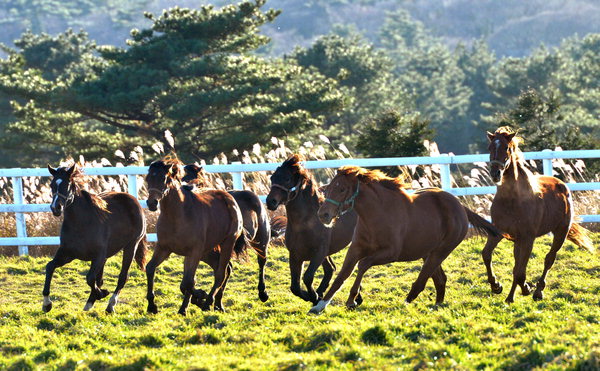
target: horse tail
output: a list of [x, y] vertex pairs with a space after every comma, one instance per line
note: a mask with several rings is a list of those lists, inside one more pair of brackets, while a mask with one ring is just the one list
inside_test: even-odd
[[567, 239], [574, 243], [581, 248], [587, 249], [590, 253], [594, 251], [593, 243], [589, 235], [589, 231], [581, 226], [581, 224], [573, 223], [570, 228], [567, 235]]
[[232, 235], [236, 236], [236, 240], [234, 246], [234, 252], [238, 254], [244, 251], [246, 244], [248, 240], [246, 235], [247, 233], [243, 226], [243, 220], [241, 212], [239, 206], [233, 197], [228, 192], [224, 196], [224, 201], [229, 212], [230, 213], [231, 221], [230, 227], [227, 233], [228, 237]]
[[284, 234], [286, 230], [287, 224], [287, 218], [284, 216], [277, 216], [272, 219], [271, 220], [270, 224], [271, 230], [271, 237], [273, 238], [277, 238]]
[[236, 255], [236, 256], [240, 256], [243, 252], [244, 253], [247, 247], [250, 243], [250, 239], [249, 232], [244, 228], [242, 228], [242, 232], [238, 238], [236, 240], [234, 247], [234, 251]]
[[477, 233], [481, 235], [487, 235], [491, 237], [508, 237], [491, 223], [476, 213], [467, 208], [463, 206], [466, 212], [468, 220], [471, 224]]
[[147, 258], [149, 251], [144, 241], [145, 236], [139, 241], [135, 254], [135, 260], [141, 270], [144, 271], [147, 263]]

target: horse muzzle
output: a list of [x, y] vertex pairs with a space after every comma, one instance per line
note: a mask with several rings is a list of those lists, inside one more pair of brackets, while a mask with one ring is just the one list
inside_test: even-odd
[[266, 199], [266, 205], [269, 211], [274, 211], [277, 209], [281, 202], [274, 197], [270, 194], [269, 194]]
[[148, 199], [147, 202], [148, 209], [151, 211], [157, 211], [158, 207], [158, 200], [154, 199]]
[[332, 227], [335, 222], [336, 218], [335, 217], [336, 215], [331, 213], [326, 210], [322, 210], [324, 211], [319, 210], [318, 215], [318, 217], [322, 224], [323, 224], [327, 227]]
[[57, 217], [60, 217], [62, 214], [62, 206], [59, 204], [55, 206], [51, 206], [51, 210], [53, 215]]

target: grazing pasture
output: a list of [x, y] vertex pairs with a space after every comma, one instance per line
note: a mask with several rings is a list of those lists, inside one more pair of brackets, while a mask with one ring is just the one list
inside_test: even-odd
[[[44, 278], [44, 267], [50, 257], [0, 257], [0, 369], [121, 369], [125, 370], [150, 369], [325, 369], [409, 368], [504, 369], [600, 369], [600, 257], [566, 243], [547, 279], [549, 289], [543, 301], [536, 302], [529, 296], [507, 305], [503, 296], [490, 293], [481, 254], [485, 239], [472, 238], [463, 242], [443, 263], [448, 278], [446, 302], [439, 306], [432, 305], [435, 291], [430, 280], [425, 290], [412, 304], [405, 304], [404, 300], [421, 267], [421, 262], [398, 263], [369, 269], [363, 281], [364, 304], [351, 312], [343, 304], [351, 285], [347, 283], [325, 313], [319, 316], [306, 314], [311, 305], [289, 292], [288, 252], [282, 246], [272, 247], [266, 273], [271, 298], [264, 304], [256, 298], [256, 263], [235, 262], [224, 303], [227, 313], [203, 312], [195, 306], [190, 308], [186, 317], [177, 314], [181, 294], [179, 288], [182, 271], [182, 258], [174, 256], [159, 267], [156, 279], [156, 299], [160, 312], [154, 316], [146, 313], [146, 274], [132, 266], [129, 283], [122, 291], [116, 313], [108, 315], [100, 304], [89, 312], [81, 310], [89, 289], [82, 278], [88, 270], [87, 263], [76, 261], [56, 271], [51, 295], [55, 306], [50, 313], [43, 313], [41, 295]], [[493, 256], [499, 282], [509, 283], [512, 277], [512, 244], [502, 240]], [[552, 243], [548, 235], [537, 240], [528, 269], [529, 280], [537, 280], [543, 270], [543, 258]], [[115, 288], [121, 259], [110, 259], [105, 267], [105, 288]], [[197, 286], [206, 288], [213, 282], [212, 270], [202, 263], [197, 276]], [[344, 253], [333, 256], [337, 266], [341, 266]], [[594, 246], [600, 245], [600, 234], [593, 234]]]

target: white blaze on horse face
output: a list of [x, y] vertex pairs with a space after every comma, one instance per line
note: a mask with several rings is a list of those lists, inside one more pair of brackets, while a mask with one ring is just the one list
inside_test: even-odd
[[57, 191], [53, 198], [53, 200], [51, 204], [51, 208], [55, 208], [56, 206], [56, 204], [58, 197], [59, 190], [58, 192], [59, 187], [62, 182], [62, 180], [61, 179], [57, 179], [56, 182], [56, 187]]

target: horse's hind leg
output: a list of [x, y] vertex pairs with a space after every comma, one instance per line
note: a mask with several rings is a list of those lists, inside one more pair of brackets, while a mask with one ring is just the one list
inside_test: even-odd
[[259, 267], [259, 274], [258, 279], [259, 277], [258, 290], [259, 298], [262, 302], [266, 302], [268, 300], [269, 296], [266, 290], [265, 279], [264, 271], [267, 259], [267, 253], [268, 239], [266, 244], [262, 244], [256, 251], [257, 255], [257, 259]]
[[209, 310], [212, 304], [214, 303], [216, 294], [223, 285], [225, 281], [226, 277], [227, 267], [230, 262], [231, 257], [233, 250], [235, 239], [231, 238], [221, 243], [221, 252], [219, 258], [218, 268], [215, 270], [214, 279], [214, 283], [203, 304], [202, 309], [205, 310]]
[[60, 249], [60, 247], [53, 259], [47, 264], [45, 269], [46, 273], [45, 282], [43, 290], [43, 306], [42, 308], [44, 312], [49, 312], [52, 308], [52, 302], [49, 297], [50, 293], [50, 288], [51, 282], [55, 269], [64, 265], [70, 262], [74, 259], [71, 255], [67, 253], [65, 249]]
[[407, 296], [406, 301], [408, 303], [412, 302], [424, 289], [426, 285], [428, 279], [433, 276], [440, 267], [441, 264], [446, 258], [449, 254], [455, 248], [447, 249], [443, 249], [443, 248], [436, 251], [431, 252], [425, 260], [424, 264], [416, 280], [413, 284]]
[[444, 300], [445, 295], [447, 278], [440, 264], [437, 270], [433, 273], [432, 277], [436, 290], [436, 304], [442, 304]]
[[139, 241], [135, 241], [135, 243], [127, 247], [123, 251], [122, 264], [118, 279], [117, 286], [114, 292], [109, 301], [106, 311], [108, 313], [114, 313], [114, 308], [118, 301], [118, 296], [120, 292], [124, 286], [128, 278], [128, 272], [134, 258], [136, 248]]
[[186, 256], [184, 259], [184, 272], [182, 281], [180, 285], [180, 289], [184, 297], [180, 308], [178, 313], [185, 316], [191, 298], [194, 292], [195, 280], [195, 276], [197, 268], [199, 264], [200, 258], [196, 256]]
[[108, 295], [108, 290], [101, 290], [97, 285], [98, 278], [103, 272], [104, 266], [106, 262], [106, 257], [100, 257], [93, 260], [92, 261], [90, 269], [86, 277], [86, 280], [91, 289], [89, 297], [84, 307], [84, 311], [88, 311], [93, 308], [95, 301], [102, 299]]
[[224, 312], [224, 307], [222, 303], [222, 297], [229, 279], [231, 277], [231, 273], [233, 269], [231, 262], [227, 265], [226, 276], [226, 277], [221, 288], [220, 288], [215, 296], [214, 306], [214, 310]]
[[325, 252], [319, 252], [314, 255], [309, 264], [303, 276], [303, 282], [307, 289], [307, 296], [309, 301], [315, 304], [320, 300], [319, 296], [313, 288], [313, 284], [314, 278], [316, 271], [322, 264], [325, 260], [327, 256]]
[[327, 289], [329, 285], [334, 272], [335, 272], [336, 268], [331, 256], [327, 256], [323, 262], [322, 265], [324, 273], [323, 278], [321, 282], [316, 291], [320, 299]]
[[489, 236], [485, 246], [482, 252], [482, 255], [486, 269], [489, 283], [491, 287], [491, 291], [495, 294], [500, 294], [502, 291], [502, 285], [498, 281], [493, 271], [492, 264], [492, 255], [494, 250], [497, 246], [500, 241], [501, 241], [502, 237], [497, 237]]
[[533, 239], [532, 238], [525, 240], [515, 240], [514, 253], [515, 264], [513, 270], [513, 282], [509, 293], [506, 299], [506, 303], [510, 303], [514, 302], [514, 296], [517, 285], [521, 287], [523, 295], [529, 295], [531, 292], [531, 287], [526, 281], [526, 269], [531, 253], [533, 246]]
[[543, 291], [546, 285], [546, 275], [553, 265], [556, 258], [557, 253], [563, 245], [568, 233], [569, 227], [568, 228], [553, 232], [554, 235], [552, 245], [548, 253], [545, 258], [544, 265], [544, 269], [542, 275], [539, 280], [536, 286], [536, 289], [533, 295], [534, 300], [543, 300]]
[[154, 284], [155, 271], [158, 266], [165, 260], [169, 257], [170, 251], [158, 244], [155, 250], [151, 259], [146, 266], [147, 286], [147, 302], [148, 300], [147, 312], [155, 314], [159, 312], [155, 303]]

